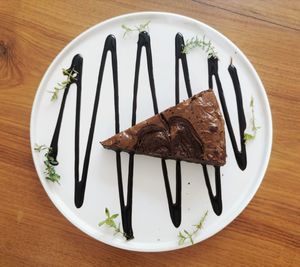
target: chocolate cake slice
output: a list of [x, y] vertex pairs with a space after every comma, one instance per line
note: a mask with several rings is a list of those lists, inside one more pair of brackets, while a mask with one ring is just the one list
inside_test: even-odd
[[101, 143], [104, 148], [111, 149], [117, 151], [124, 151], [167, 159], [182, 160], [195, 163], [199, 163], [217, 166], [224, 165], [226, 160], [226, 152], [224, 126], [224, 121], [221, 114], [217, 100], [212, 90], [211, 89], [201, 92], [175, 106], [170, 108], [115, 135]]

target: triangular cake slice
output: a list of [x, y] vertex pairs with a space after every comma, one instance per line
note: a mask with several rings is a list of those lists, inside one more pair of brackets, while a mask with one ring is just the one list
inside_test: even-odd
[[115, 135], [101, 143], [104, 148], [120, 151], [130, 152], [167, 159], [182, 160], [195, 163], [199, 163], [217, 166], [225, 165], [226, 159], [226, 151], [224, 127], [224, 121], [220, 111], [218, 103], [213, 91], [210, 89], [201, 92], [186, 100], [150, 118], [145, 120], [126, 130]]

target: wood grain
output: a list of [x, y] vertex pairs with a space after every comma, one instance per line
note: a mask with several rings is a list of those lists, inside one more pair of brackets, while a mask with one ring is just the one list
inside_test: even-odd
[[[145, 1], [98, 1], [94, 0], [80, 1], [71, 0], [67, 1], [2, 1], [0, 3], [0, 141], [0, 175], [1, 179], [0, 194], [1, 207], [0, 212], [0, 266], [170, 266], [300, 266], [299, 250], [300, 230], [299, 226], [300, 218], [300, 176], [300, 136], [299, 132], [300, 122], [300, 51], [299, 47], [300, 37], [299, 1], [225, 1], [188, 0], [182, 1], [161, 1], [157, 0]], [[274, 127], [274, 137], [271, 161], [263, 183], [251, 203], [241, 215], [223, 231], [203, 243], [178, 251], [162, 253], [137, 253], [124, 251], [105, 245], [90, 238], [71, 225], [53, 206], [40, 184], [32, 162], [29, 140], [29, 126], [31, 107], [37, 87], [47, 67], [60, 50], [77, 35], [89, 27], [108, 18], [125, 13], [152, 10], [174, 12], [193, 17], [214, 27], [230, 38], [244, 51], [256, 68], [265, 86], [271, 105]]]

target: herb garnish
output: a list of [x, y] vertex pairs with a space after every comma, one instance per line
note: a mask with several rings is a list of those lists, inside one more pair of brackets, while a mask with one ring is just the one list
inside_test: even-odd
[[44, 156], [45, 156], [45, 158], [44, 162], [45, 168], [44, 174], [46, 175], [46, 179], [51, 181], [53, 182], [57, 182], [59, 185], [60, 175], [56, 173], [54, 166], [57, 165], [58, 165], [58, 163], [51, 155], [52, 148], [44, 145], [38, 145], [36, 144], [34, 148], [35, 151], [40, 152], [45, 150], [46, 152]]
[[108, 226], [109, 228], [113, 228], [114, 230], [114, 235], [118, 234], [119, 233], [126, 237], [126, 234], [122, 231], [121, 231], [120, 227], [120, 223], [118, 223], [118, 227], [114, 220], [120, 215], [118, 214], [116, 214], [110, 215], [108, 208], [105, 208], [105, 214], [107, 218], [99, 223], [98, 226], [100, 227], [104, 225]]
[[179, 238], [178, 243], [179, 245], [183, 245], [187, 239], [191, 244], [194, 244], [193, 236], [194, 237], [198, 232], [200, 230], [203, 228], [203, 225], [207, 216], [208, 212], [207, 210], [200, 220], [198, 224], [192, 226], [196, 227], [195, 228], [192, 232], [188, 232], [188, 231], [184, 229], [183, 232], [179, 232], [178, 237]]
[[205, 40], [205, 34], [201, 40], [198, 36], [187, 39], [187, 40], [182, 50], [182, 53], [188, 54], [191, 50], [197, 47], [202, 48], [202, 50], [208, 53], [208, 58], [214, 57], [212, 58], [217, 58], [217, 51], [216, 53], [215, 48], [212, 44], [210, 40], [208, 41]]
[[138, 25], [139, 26], [133, 26], [135, 27], [131, 28], [126, 25], [122, 24], [121, 26], [125, 31], [123, 35], [123, 38], [125, 38], [125, 36], [131, 32], [137, 31], [140, 32], [145, 31], [149, 31], [149, 25], [151, 21], [150, 20], [146, 22], [146, 23]]
[[252, 125], [252, 132], [253, 132], [252, 134], [246, 133], [244, 133], [244, 139], [246, 142], [251, 140], [255, 139], [257, 132], [257, 130], [261, 128], [261, 127], [256, 125], [255, 121], [254, 106], [254, 99], [252, 95], [250, 102], [250, 108], [251, 106], [252, 119], [251, 117], [250, 122]]
[[67, 79], [66, 80], [61, 82], [62, 83], [57, 83], [57, 85], [55, 86], [53, 91], [49, 91], [49, 93], [52, 93], [51, 101], [54, 101], [58, 99], [58, 95], [59, 91], [66, 89], [67, 86], [73, 82], [76, 81], [76, 77], [78, 73], [77, 71], [72, 68], [71, 70], [69, 69], [62, 69], [63, 75], [66, 75], [67, 77]]

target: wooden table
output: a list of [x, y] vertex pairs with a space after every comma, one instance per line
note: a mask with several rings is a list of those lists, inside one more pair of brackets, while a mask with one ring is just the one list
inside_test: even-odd
[[[0, 0], [0, 7], [0, 138], [1, 142], [0, 153], [1, 176], [0, 197], [1, 202], [0, 215], [0, 266], [128, 266], [226, 266], [300, 266], [299, 249], [300, 230], [299, 226], [300, 180], [300, 56], [300, 1], [229, 1], [225, 5], [223, 0], [211, 1], [202, 0], [196, 1], [157, 1], [98, 1], [94, 0], [80, 1], [44, 1], [10, 1]], [[264, 180], [253, 200], [243, 213], [223, 231], [203, 243], [181, 250], [164, 253], [139, 253], [129, 252], [107, 246], [88, 237], [68, 222], [51, 203], [40, 183], [33, 165], [29, 141], [29, 127], [31, 107], [37, 87], [46, 69], [56, 55], [66, 44], [80, 33], [96, 23], [117, 15], [133, 12], [150, 10], [174, 12], [195, 18], [210, 25], [226, 35], [242, 49], [254, 65], [264, 83], [271, 105], [274, 127], [274, 137], [272, 154], [269, 167]]]

